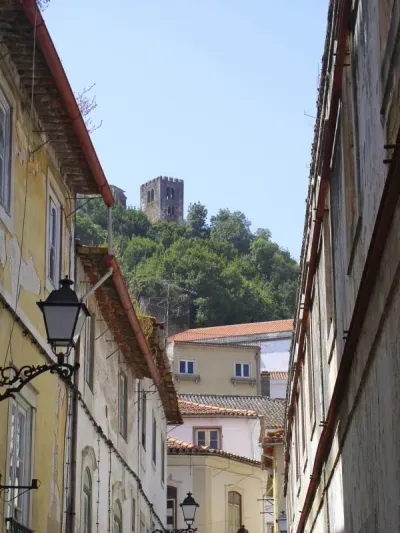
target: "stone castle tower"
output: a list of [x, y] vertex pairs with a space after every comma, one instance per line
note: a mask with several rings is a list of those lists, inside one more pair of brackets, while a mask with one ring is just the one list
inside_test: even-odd
[[141, 210], [145, 212], [151, 222], [162, 221], [171, 221], [182, 222], [184, 215], [184, 184], [183, 180], [162, 176], [156, 178], [140, 186], [140, 202]]

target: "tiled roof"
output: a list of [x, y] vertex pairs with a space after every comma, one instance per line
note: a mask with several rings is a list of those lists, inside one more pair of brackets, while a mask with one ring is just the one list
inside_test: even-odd
[[268, 447], [268, 444], [283, 443], [284, 437], [284, 431], [283, 427], [273, 431], [269, 431], [265, 437], [264, 436], [263, 444]]
[[183, 416], [216, 416], [239, 417], [246, 417], [255, 418], [259, 416], [256, 412], [252, 410], [242, 409], [238, 409], [226, 408], [213, 405], [206, 405], [183, 400], [179, 398], [179, 407], [180, 411]]
[[256, 466], [261, 466], [260, 462], [254, 459], [227, 452], [222, 450], [213, 449], [207, 446], [201, 446], [178, 440], [168, 436], [168, 454], [171, 455], [187, 454], [189, 455], [193, 454], [200, 455], [215, 455]]
[[253, 411], [260, 415], [264, 416], [265, 422], [265, 427], [274, 427], [279, 428], [283, 427], [285, 406], [285, 400], [279, 399], [275, 399], [265, 396], [246, 396], [197, 394], [178, 394], [179, 401], [184, 401], [192, 403], [199, 404], [206, 406], [215, 406], [225, 409], [229, 409], [249, 411]]
[[228, 325], [205, 328], [189, 329], [183, 332], [169, 338], [168, 342], [190, 342], [223, 338], [229, 338], [283, 332], [291, 332], [293, 328], [293, 319], [284, 320], [243, 324]]
[[261, 374], [264, 375], [269, 376], [271, 380], [287, 380], [288, 378], [288, 372], [282, 371], [262, 371]]

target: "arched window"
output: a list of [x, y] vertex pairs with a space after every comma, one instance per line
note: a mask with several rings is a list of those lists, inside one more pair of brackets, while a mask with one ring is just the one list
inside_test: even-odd
[[147, 203], [150, 203], [151, 194], [149, 190], [147, 193]]
[[91, 476], [89, 468], [86, 468], [84, 472], [83, 483], [83, 533], [91, 533], [92, 511], [92, 483]]
[[113, 523], [114, 521], [113, 533], [122, 533], [123, 529], [121, 528], [123, 527], [122, 510], [119, 500], [117, 500], [114, 505], [114, 518]]
[[170, 198], [173, 199], [174, 199], [174, 188], [171, 188], [170, 191]]
[[242, 520], [242, 499], [240, 493], [231, 490], [228, 494], [228, 533], [236, 533], [241, 526]]
[[154, 189], [152, 189], [151, 192], [151, 201], [154, 201]]
[[167, 187], [166, 198], [168, 201], [170, 198], [170, 189], [171, 188]]

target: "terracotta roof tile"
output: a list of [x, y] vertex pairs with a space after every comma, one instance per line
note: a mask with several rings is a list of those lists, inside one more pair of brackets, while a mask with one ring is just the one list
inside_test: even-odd
[[293, 319], [283, 320], [265, 322], [261, 322], [245, 324], [240, 324], [220, 326], [205, 328], [189, 329], [174, 336], [169, 337], [168, 342], [191, 342], [209, 340], [223, 338], [227, 338], [265, 334], [270, 333], [287, 332], [291, 332], [293, 328]]
[[189, 455], [193, 454], [200, 455], [215, 455], [226, 458], [249, 464], [257, 466], [261, 466], [260, 461], [221, 450], [213, 449], [207, 446], [202, 446], [196, 445], [186, 442], [170, 437], [168, 437], [168, 454], [171, 455], [187, 454]]
[[267, 376], [269, 376], [271, 380], [287, 380], [288, 378], [288, 372], [282, 371], [262, 371], [261, 374]]
[[213, 405], [208, 405], [200, 404], [180, 399], [178, 401], [181, 414], [184, 416], [222, 416], [245, 417], [251, 417], [255, 418], [259, 416], [254, 410], [226, 408]]
[[283, 443], [284, 437], [284, 431], [283, 427], [273, 431], [269, 431], [265, 437], [264, 436], [263, 444], [267, 446], [269, 445], [267, 444], [278, 443]]
[[249, 411], [253, 411], [260, 415], [264, 416], [265, 423], [265, 427], [270, 428], [279, 428], [283, 427], [285, 406], [285, 400], [272, 398], [265, 396], [236, 396], [232, 395], [200, 394], [179, 394], [178, 397], [179, 402], [183, 401], [206, 406], [213, 406], [228, 409]]

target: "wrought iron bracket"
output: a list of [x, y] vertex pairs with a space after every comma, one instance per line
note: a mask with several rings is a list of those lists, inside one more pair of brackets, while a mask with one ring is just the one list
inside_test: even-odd
[[0, 387], [8, 387], [4, 393], [0, 393], [0, 402], [8, 398], [13, 398], [15, 393], [19, 392], [24, 386], [38, 376], [46, 372], [50, 372], [52, 374], [57, 374], [64, 379], [69, 379], [79, 367], [79, 364], [72, 365], [65, 362], [63, 355], [59, 355], [57, 363], [49, 365], [26, 365], [17, 370], [14, 366], [0, 367]]
[[[7, 503], [15, 499], [21, 495], [21, 491], [26, 492], [32, 490], [37, 490], [40, 485], [39, 479], [32, 479], [30, 485], [2, 485], [1, 480], [2, 476], [0, 474], [0, 495], [1, 499]], [[4, 500], [3, 493], [8, 493], [11, 491], [16, 491], [16, 494], [8, 500]]]

